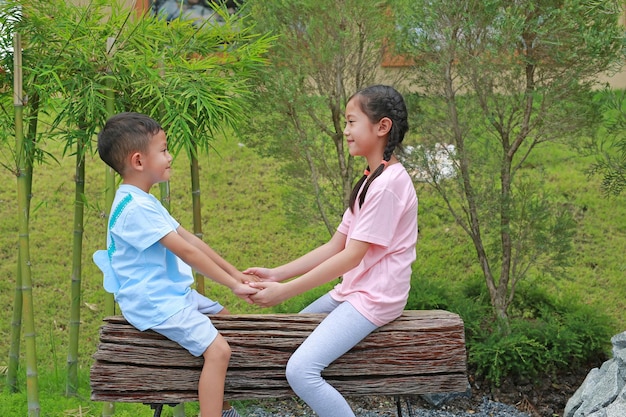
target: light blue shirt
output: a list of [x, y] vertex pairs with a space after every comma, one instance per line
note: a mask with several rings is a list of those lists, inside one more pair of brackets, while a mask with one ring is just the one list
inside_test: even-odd
[[147, 193], [132, 185], [122, 184], [117, 191], [112, 207], [107, 238], [107, 250], [96, 251], [93, 256], [94, 261], [104, 273], [104, 289], [113, 294], [125, 318], [139, 330], [145, 330], [161, 323], [187, 306], [185, 295], [189, 292], [194, 281], [191, 269], [159, 242], [163, 237], [172, 232], [176, 233], [179, 224], [153, 195]]

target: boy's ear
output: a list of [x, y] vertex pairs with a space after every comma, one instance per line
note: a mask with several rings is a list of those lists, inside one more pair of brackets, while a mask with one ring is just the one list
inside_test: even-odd
[[392, 121], [391, 119], [387, 117], [383, 117], [378, 123], [378, 133], [380, 136], [384, 136], [388, 134], [392, 126]]
[[143, 166], [141, 160], [142, 156], [140, 152], [135, 152], [131, 154], [130, 159], [130, 168], [134, 170], [142, 170]]

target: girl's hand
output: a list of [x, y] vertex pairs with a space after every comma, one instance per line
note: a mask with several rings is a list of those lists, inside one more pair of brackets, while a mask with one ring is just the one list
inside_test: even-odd
[[[242, 272], [244, 274], [256, 276], [259, 279], [254, 281], [275, 282], [279, 281], [275, 275], [273, 269], [266, 268], [260, 267], [251, 267]], [[253, 280], [248, 280], [251, 281]]]
[[260, 280], [260, 279], [257, 275], [253, 274], [248, 274], [243, 272], [237, 271], [233, 276], [235, 279], [242, 283], [247, 284], [251, 282], [261, 281]]
[[283, 284], [275, 282], [263, 281], [248, 284], [259, 292], [249, 297], [254, 303], [262, 307], [273, 307], [288, 298], [283, 295]]

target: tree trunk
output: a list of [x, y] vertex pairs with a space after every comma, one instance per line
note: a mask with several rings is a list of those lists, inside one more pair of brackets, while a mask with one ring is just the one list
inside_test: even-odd
[[[453, 86], [452, 73], [452, 66], [447, 66], [445, 91], [448, 108], [448, 115], [452, 122], [454, 129], [455, 146], [459, 162], [459, 169], [461, 176], [463, 193], [467, 204], [465, 221], [461, 218], [455, 216], [457, 222], [466, 232], [472, 240], [477, 256], [490, 296], [491, 304], [494, 310], [496, 317], [508, 322], [506, 308], [502, 308], [501, 286], [497, 284], [492, 272], [482, 239], [478, 206], [476, 200], [474, 189], [471, 181], [470, 162], [466, 154], [465, 147], [465, 138], [460, 129], [461, 125], [459, 119], [455, 91]], [[504, 295], [506, 300], [506, 292]]]

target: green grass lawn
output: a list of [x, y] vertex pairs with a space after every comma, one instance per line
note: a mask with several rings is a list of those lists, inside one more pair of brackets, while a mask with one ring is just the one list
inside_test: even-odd
[[[74, 157], [61, 157], [59, 144], [48, 144], [47, 149], [59, 158], [60, 163], [50, 162], [35, 168], [30, 234], [38, 361], [40, 376], [40, 400], [43, 416], [95, 416], [101, 414], [101, 405], [89, 401], [88, 371], [97, 341], [105, 294], [101, 285], [101, 275], [91, 260], [92, 252], [105, 246], [103, 207], [104, 164], [96, 157], [88, 157], [86, 192], [87, 205], [84, 231], [80, 361], [81, 388], [78, 398], [64, 398], [70, 295], [71, 253], [74, 185]], [[204, 239], [234, 265], [243, 269], [250, 266], [274, 266], [292, 259], [324, 242], [329, 236], [322, 223], [295, 228], [287, 223], [281, 196], [288, 190], [277, 176], [277, 162], [259, 157], [254, 151], [231, 138], [217, 141], [210, 155], [200, 157]], [[530, 276], [528, 284], [544, 287], [557, 296], [586, 303], [613, 319], [615, 332], [623, 331], [625, 326], [626, 288], [625, 282], [626, 260], [626, 196], [609, 199], [602, 197], [598, 179], [588, 178], [584, 173], [590, 162], [571, 151], [556, 148], [540, 154], [536, 162], [546, 167], [551, 186], [563, 202], [574, 207], [579, 225], [576, 240], [576, 255], [565, 279], [557, 280]], [[420, 234], [413, 278], [416, 282], [453, 288], [468, 279], [479, 275], [473, 250], [468, 240], [453, 223], [429, 187], [418, 183], [417, 188], [420, 201]], [[3, 169], [0, 173], [0, 300], [5, 307], [0, 320], [0, 370], [5, 369], [8, 359], [17, 252], [17, 223], [16, 178], [9, 170]], [[172, 181], [171, 211], [187, 229], [192, 230], [191, 205], [188, 162], [184, 156], [175, 160]], [[207, 281], [207, 294], [221, 301], [234, 313], [254, 313], [268, 311], [242, 302], [226, 290]], [[4, 389], [0, 395], [0, 416], [26, 415], [26, 393], [11, 395]], [[140, 405], [119, 405], [115, 416], [152, 416], [148, 407]], [[271, 311], [295, 311], [316, 295], [307, 294]], [[24, 382], [25, 366], [19, 371]], [[8, 163], [4, 152], [1, 162]]]

